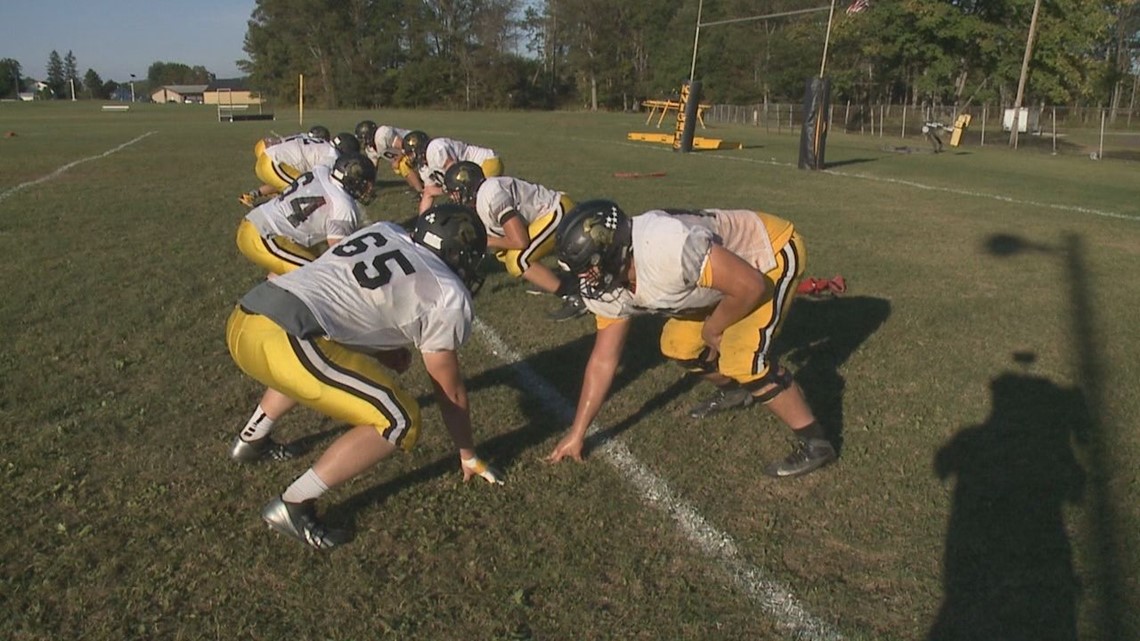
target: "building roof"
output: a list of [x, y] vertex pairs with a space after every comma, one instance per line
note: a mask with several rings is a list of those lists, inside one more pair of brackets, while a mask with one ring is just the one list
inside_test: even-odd
[[182, 95], [195, 94], [201, 94], [205, 92], [208, 86], [206, 85], [165, 85], [157, 89], [159, 90], [165, 89]]

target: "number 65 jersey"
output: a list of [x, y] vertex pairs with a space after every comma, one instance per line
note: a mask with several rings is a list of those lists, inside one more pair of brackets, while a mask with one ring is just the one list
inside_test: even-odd
[[307, 248], [332, 238], [343, 238], [360, 228], [362, 214], [359, 205], [330, 174], [328, 167], [317, 166], [310, 172], [303, 174], [280, 196], [255, 208], [245, 217], [255, 226], [262, 237], [283, 236]]
[[472, 332], [473, 308], [470, 292], [458, 276], [432, 251], [415, 243], [403, 228], [389, 222], [379, 222], [364, 228], [340, 242], [310, 264], [274, 279], [273, 284], [290, 292], [306, 305], [326, 332], [328, 338], [341, 344], [366, 349], [390, 349], [411, 346], [422, 352], [457, 351]]

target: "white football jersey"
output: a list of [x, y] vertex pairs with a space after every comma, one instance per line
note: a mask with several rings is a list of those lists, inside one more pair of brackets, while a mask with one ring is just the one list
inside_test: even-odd
[[563, 193], [513, 177], [493, 177], [485, 180], [478, 190], [476, 198], [476, 210], [486, 229], [488, 234], [500, 237], [504, 236], [502, 224], [504, 215], [512, 211], [518, 212], [525, 221], [526, 227], [544, 215], [558, 208]]
[[398, 137], [403, 139], [411, 130], [386, 125], [382, 125], [377, 128], [374, 138], [374, 144], [375, 148], [367, 150], [370, 158], [376, 164], [379, 158], [383, 158], [390, 163], [403, 155], [403, 151], [395, 147], [395, 139]]
[[433, 138], [429, 143], [425, 151], [425, 164], [420, 170], [420, 174], [425, 184], [433, 184], [442, 187], [444, 182], [443, 177], [449, 159], [456, 162], [469, 161], [481, 166], [484, 161], [497, 156], [494, 150], [487, 148], [470, 145], [464, 142], [447, 138]]
[[291, 136], [279, 143], [266, 148], [265, 152], [275, 164], [285, 163], [302, 172], [307, 172], [317, 166], [332, 167], [337, 158], [337, 152], [335, 146], [330, 142], [317, 139], [307, 135]]
[[332, 179], [328, 168], [319, 166], [304, 174], [283, 193], [278, 197], [254, 208], [246, 217], [258, 230], [263, 237], [283, 236], [305, 247], [311, 247], [330, 238], [346, 237], [356, 231], [362, 223], [362, 213], [359, 205], [343, 188], [340, 184]]
[[770, 239], [761, 217], [752, 210], [652, 210], [632, 218], [632, 245], [636, 271], [636, 293], [622, 287], [614, 295], [603, 300], [584, 299], [587, 308], [596, 315], [607, 318], [626, 318], [637, 314], [654, 312], [672, 316], [684, 316], [710, 309], [720, 301], [722, 294], [717, 290], [697, 285], [714, 243], [718, 243], [763, 273], [777, 266]]
[[404, 229], [393, 223], [379, 222], [359, 230], [304, 267], [280, 276], [273, 281], [275, 285], [292, 293], [307, 306], [327, 333], [328, 338], [341, 344], [369, 349], [391, 349], [411, 346], [422, 352], [456, 351], [471, 334], [474, 315], [471, 296], [465, 285], [437, 255], [414, 242]]

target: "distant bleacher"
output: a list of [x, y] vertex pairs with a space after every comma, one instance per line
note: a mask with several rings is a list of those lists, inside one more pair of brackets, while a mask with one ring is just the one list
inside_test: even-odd
[[104, 112], [125, 112], [130, 109], [130, 105], [112, 104], [106, 104], [101, 106], [101, 110]]

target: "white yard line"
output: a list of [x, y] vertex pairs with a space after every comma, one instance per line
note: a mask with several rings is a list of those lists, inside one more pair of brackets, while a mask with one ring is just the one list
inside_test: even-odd
[[56, 178], [72, 168], [83, 163], [103, 158], [115, 153], [155, 133], [155, 131], [151, 131], [100, 154], [80, 159], [67, 164], [60, 167], [53, 172], [47, 175], [34, 180], [19, 184], [7, 190], [0, 193], [0, 202], [21, 190]]
[[[838, 176], [906, 186], [918, 189], [995, 200], [1012, 204], [1053, 209], [1058, 210], [1140, 222], [1140, 216], [1132, 215], [1080, 206], [1024, 200], [996, 194], [945, 187], [930, 185], [914, 181], [827, 169], [822, 172]], [[710, 157], [730, 160], [797, 168], [796, 164], [728, 156], [717, 154], [709, 154]]]
[[[806, 611], [790, 590], [745, 559], [732, 538], [712, 525], [692, 506], [676, 495], [665, 480], [655, 474], [638, 460], [623, 444], [613, 439], [605, 439], [591, 453], [613, 466], [626, 481], [635, 488], [642, 500], [671, 517], [683, 535], [716, 563], [731, 582], [751, 596], [780, 629], [796, 639], [826, 641], [837, 641], [843, 638], [838, 631]], [[512, 348], [486, 323], [475, 319], [476, 333], [492, 352], [511, 367], [531, 391], [543, 401], [556, 419], [567, 425], [572, 421], [575, 409], [555, 388], [526, 364], [521, 355]], [[589, 434], [595, 435], [601, 428], [596, 423], [590, 426]]]
[[[989, 199], [1013, 204], [1086, 214], [1110, 218], [1140, 222], [1140, 216], [1080, 206], [1024, 200], [996, 194], [931, 185], [914, 181], [856, 173], [824, 169], [823, 173], [844, 177], [900, 185], [928, 191], [934, 191], [979, 198]], [[768, 160], [752, 158], [745, 158], [705, 152], [701, 152], [702, 156], [738, 162], [797, 168], [797, 164], [778, 161], [774, 159]], [[645, 144], [623, 143], [618, 144], [643, 148], [647, 148]], [[671, 148], [662, 151], [674, 153]]]

